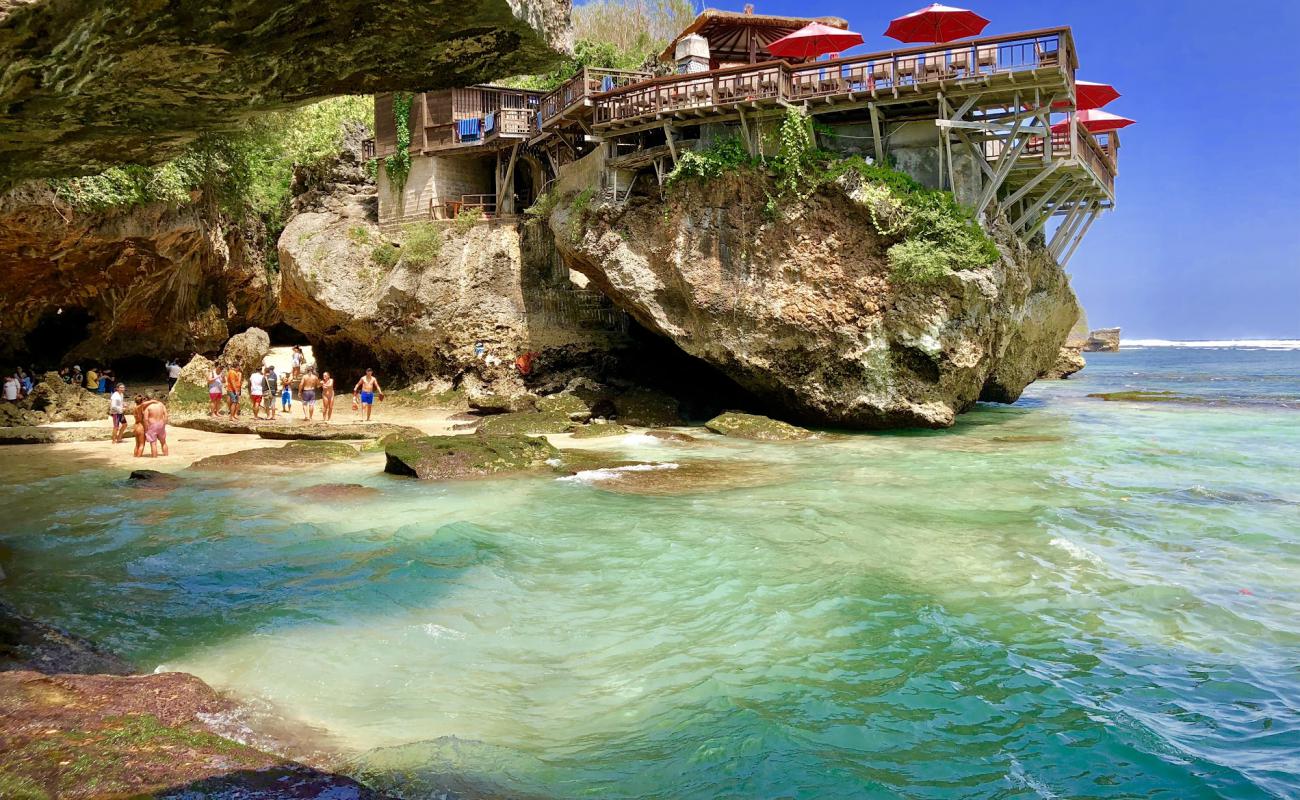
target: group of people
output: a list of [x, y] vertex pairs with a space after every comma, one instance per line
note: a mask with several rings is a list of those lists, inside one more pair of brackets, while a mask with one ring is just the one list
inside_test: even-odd
[[[130, 408], [130, 413], [134, 419], [133, 431], [135, 442], [134, 456], [139, 457], [143, 455], [145, 443], [149, 445], [150, 457], [156, 457], [160, 446], [164, 456], [169, 455], [166, 433], [168, 414], [166, 405], [158, 399], [136, 394]], [[116, 444], [121, 442], [126, 434], [128, 409], [125, 384], [119, 382], [110, 396], [109, 414], [112, 427], [112, 442]]]
[[[293, 362], [290, 374], [278, 373], [273, 365], [266, 365], [249, 373], [246, 378], [238, 364], [215, 364], [208, 377], [210, 416], [221, 416], [223, 401], [228, 418], [241, 417], [245, 391], [254, 419], [276, 419], [278, 401], [280, 413], [292, 413], [295, 385], [304, 420], [314, 420], [319, 401], [322, 421], [332, 421], [336, 395], [335, 380], [329, 372], [317, 373], [315, 365], [306, 365], [300, 348], [293, 348]], [[353, 388], [353, 409], [365, 411], [365, 420], [370, 421], [375, 398], [383, 399], [383, 393], [372, 369], [368, 369]]]

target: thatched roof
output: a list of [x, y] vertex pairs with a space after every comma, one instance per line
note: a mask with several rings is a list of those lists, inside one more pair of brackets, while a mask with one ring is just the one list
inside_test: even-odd
[[693, 22], [673, 39], [660, 56], [660, 60], [673, 61], [676, 42], [688, 34], [698, 34], [709, 40], [711, 57], [719, 61], [748, 61], [749, 37], [753, 37], [761, 61], [772, 56], [765, 50], [768, 44], [813, 22], [842, 29], [849, 28], [846, 20], [836, 17], [801, 18], [726, 11], [710, 8], [701, 12]]

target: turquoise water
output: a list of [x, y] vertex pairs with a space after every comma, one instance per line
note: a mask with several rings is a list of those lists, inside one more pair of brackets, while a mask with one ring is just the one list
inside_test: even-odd
[[[1015, 407], [982, 406], [951, 431], [836, 437], [800, 444], [743, 444], [715, 438], [694, 446], [627, 437], [602, 446], [629, 458], [682, 465], [593, 483], [540, 478], [434, 485], [383, 477], [377, 456], [296, 476], [244, 475], [232, 483], [188, 472], [186, 487], [162, 494], [125, 487], [121, 471], [92, 470], [5, 487], [0, 552], [7, 596], [24, 609], [107, 643], [145, 666], [188, 670], [251, 701], [265, 701], [318, 729], [345, 752], [351, 772], [410, 798], [484, 795], [622, 798], [1256, 798], [1300, 795], [1300, 351], [1149, 349], [1095, 357], [1076, 380], [1035, 385]], [[334, 504], [306, 499], [300, 488], [324, 481], [359, 482], [383, 490], [373, 498]], [[1212, 402], [1148, 404], [1102, 402], [1088, 392], [1170, 389]], [[691, 492], [692, 468], [727, 479]], [[664, 494], [637, 494], [646, 479]]]

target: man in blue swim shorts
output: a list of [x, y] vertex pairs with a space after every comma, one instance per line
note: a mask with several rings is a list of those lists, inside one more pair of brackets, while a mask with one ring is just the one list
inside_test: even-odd
[[367, 368], [363, 377], [359, 380], [354, 388], [354, 395], [365, 410], [365, 417], [366, 421], [370, 420], [373, 405], [376, 395], [383, 401], [383, 394], [378, 381], [371, 368]]

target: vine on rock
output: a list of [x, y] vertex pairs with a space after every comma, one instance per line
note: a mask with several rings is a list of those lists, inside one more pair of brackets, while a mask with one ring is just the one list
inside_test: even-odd
[[411, 134], [409, 122], [409, 115], [413, 100], [414, 94], [406, 92], [396, 92], [393, 97], [393, 113], [396, 132], [396, 151], [385, 159], [385, 171], [390, 181], [394, 183], [399, 194], [403, 191], [411, 168], [411, 158], [410, 154]]

